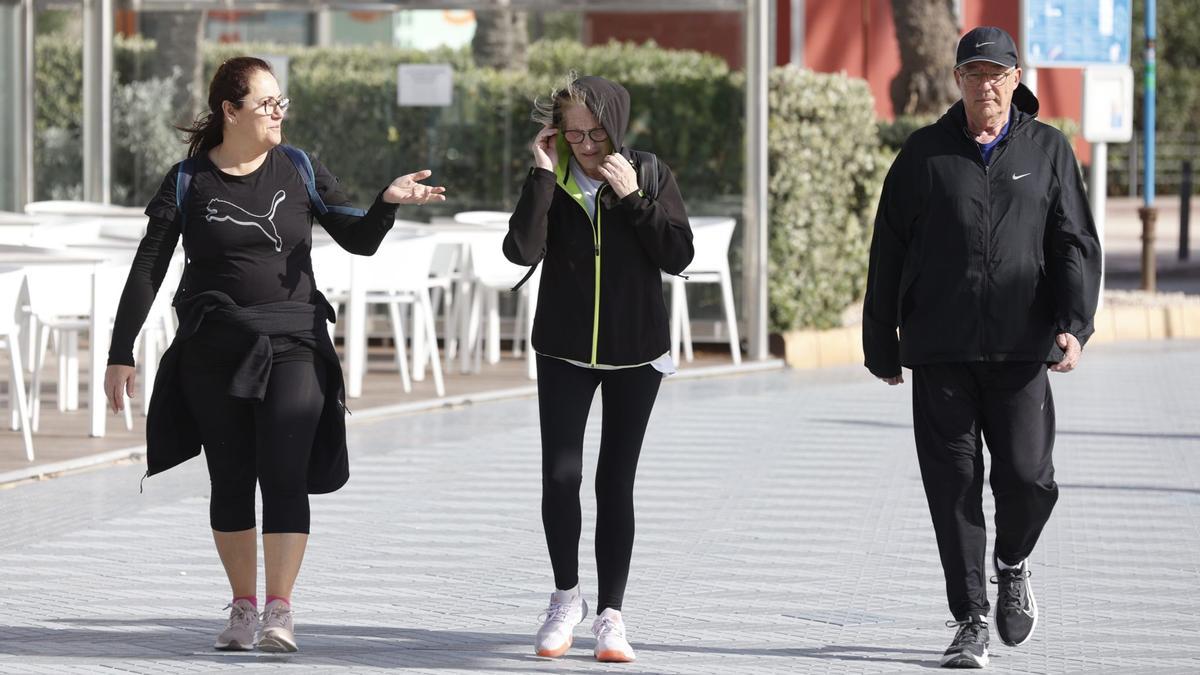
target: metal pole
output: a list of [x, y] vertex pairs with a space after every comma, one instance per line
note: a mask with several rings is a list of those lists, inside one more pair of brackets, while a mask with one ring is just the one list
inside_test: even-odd
[[805, 0], [791, 0], [791, 39], [790, 64], [797, 66], [803, 66], [805, 62], [804, 54], [805, 44], [805, 18], [806, 4]]
[[1156, 0], [1146, 0], [1145, 11], [1145, 76], [1144, 99], [1144, 135], [1145, 171], [1143, 183], [1144, 205], [1139, 211], [1143, 226], [1142, 243], [1142, 289], [1150, 292], [1156, 291], [1156, 275], [1154, 251], [1155, 227], [1157, 212], [1154, 202], [1156, 184], [1155, 161], [1156, 71]]
[[[1089, 187], [1089, 199], [1098, 238], [1103, 249], [1105, 238], [1106, 215], [1107, 167], [1108, 148], [1106, 142], [1092, 143], [1092, 160]], [[1100, 290], [1097, 311], [1102, 308], [1105, 284], [1105, 256], [1101, 254], [1100, 259], [1101, 272], [1100, 281]]]
[[769, 27], [767, 0], [747, 0], [745, 17], [746, 91], [745, 187], [743, 228], [744, 294], [743, 312], [747, 327], [748, 359], [761, 360], [768, 358], [768, 296], [767, 287], [769, 223], [768, 208], [768, 167], [767, 146], [769, 57], [767, 51]]
[[1193, 169], [1191, 160], [1184, 160], [1182, 169], [1181, 200], [1179, 244], [1178, 260], [1187, 261], [1190, 255], [1189, 228], [1190, 224], [1190, 204], [1192, 188]]
[[1131, 142], [1129, 146], [1128, 173], [1129, 197], [1136, 198], [1138, 181], [1137, 177], [1138, 171], [1138, 136], [1135, 130], [1132, 136]]
[[112, 157], [111, 152], [111, 122], [113, 67], [112, 63], [113, 9], [112, 0], [83, 0], [83, 195], [85, 200], [108, 204], [111, 200]]
[[19, 141], [16, 148], [20, 169], [18, 173], [18, 197], [16, 206], [17, 210], [23, 210], [25, 205], [34, 200], [34, 164], [33, 159], [35, 112], [35, 66], [34, 31], [36, 10], [33, 0], [23, 0], [21, 13], [22, 35], [20, 48], [22, 56], [20, 83], [23, 95], [19, 104]]

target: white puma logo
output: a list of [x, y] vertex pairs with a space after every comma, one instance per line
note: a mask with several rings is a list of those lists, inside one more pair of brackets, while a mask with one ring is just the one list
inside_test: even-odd
[[1030, 173], [1026, 173], [1018, 175], [1014, 173], [1012, 176], [1012, 180], [1016, 181], [1027, 176], [1031, 175], [1031, 171]]
[[279, 236], [273, 220], [278, 206], [286, 197], [286, 191], [280, 190], [275, 194], [269, 212], [263, 215], [254, 214], [228, 201], [215, 198], [211, 199], [206, 208], [207, 213], [205, 217], [206, 221], [211, 222], [227, 221], [239, 225], [256, 227], [268, 237], [274, 246], [276, 252], [280, 252], [282, 248], [282, 240]]

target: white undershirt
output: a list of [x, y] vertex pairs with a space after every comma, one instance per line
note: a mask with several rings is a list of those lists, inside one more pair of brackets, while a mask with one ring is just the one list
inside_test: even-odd
[[601, 186], [605, 184], [605, 181], [593, 179], [585, 173], [573, 157], [569, 159], [569, 167], [572, 175], [582, 191], [584, 204], [590, 218], [594, 221], [596, 216], [595, 212], [596, 206], [596, 196]]

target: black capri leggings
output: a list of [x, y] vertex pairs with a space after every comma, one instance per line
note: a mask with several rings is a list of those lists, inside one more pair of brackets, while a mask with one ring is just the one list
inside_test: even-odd
[[212, 529], [222, 532], [236, 532], [255, 528], [255, 485], [261, 487], [263, 506], [263, 533], [309, 533], [310, 524], [307, 479], [309, 456], [325, 400], [326, 370], [321, 358], [304, 345], [275, 338], [275, 356], [265, 397], [262, 402], [233, 398], [227, 392], [232, 375], [245, 349], [240, 340], [222, 347], [196, 337], [184, 344], [180, 364], [180, 380], [190, 412], [197, 421], [211, 480], [210, 517]]
[[663, 376], [651, 366], [616, 370], [600, 370], [581, 367], [554, 358], [538, 355], [538, 391], [542, 446], [543, 495], [542, 517], [557, 589], [569, 589], [578, 584], [578, 545], [581, 529], [580, 487], [582, 479], [582, 457], [584, 434], [591, 403], [598, 385], [602, 390], [602, 428], [596, 477], [597, 520], [595, 542], [599, 591], [599, 612], [609, 607], [620, 611], [628, 576], [634, 536], [633, 488], [637, 465], [647, 425]]

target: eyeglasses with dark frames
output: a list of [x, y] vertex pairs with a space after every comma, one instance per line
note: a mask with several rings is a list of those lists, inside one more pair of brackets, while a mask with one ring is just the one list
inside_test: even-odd
[[563, 132], [564, 139], [570, 144], [578, 144], [583, 142], [585, 135], [593, 141], [598, 143], [606, 141], [609, 137], [607, 131], [601, 127], [588, 130], [567, 130]]

